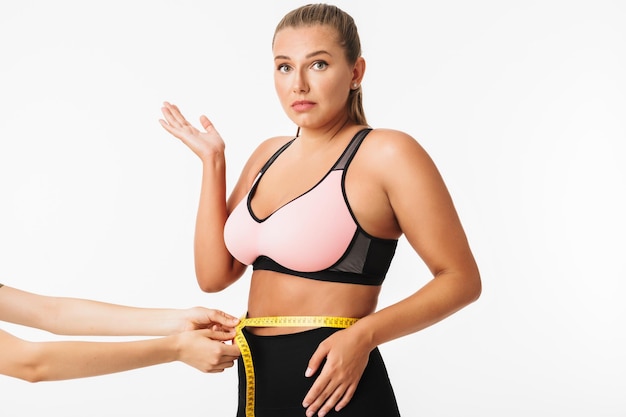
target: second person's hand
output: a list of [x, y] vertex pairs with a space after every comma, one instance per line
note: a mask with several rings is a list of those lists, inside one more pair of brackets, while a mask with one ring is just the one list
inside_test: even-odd
[[180, 331], [203, 329], [208, 328], [208, 329], [225, 331], [226, 332], [233, 331], [239, 322], [239, 319], [220, 310], [201, 307], [193, 307], [181, 311], [180, 326]]
[[235, 361], [240, 355], [240, 351], [238, 346], [231, 342], [235, 335], [234, 330], [231, 332], [218, 331], [207, 329], [197, 330], [186, 331], [170, 337], [175, 338], [178, 342], [178, 355], [177, 359], [205, 373], [218, 373], [233, 366]]

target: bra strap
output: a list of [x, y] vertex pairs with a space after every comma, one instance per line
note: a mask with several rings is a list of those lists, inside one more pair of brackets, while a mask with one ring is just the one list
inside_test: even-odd
[[345, 150], [342, 155], [333, 168], [333, 170], [345, 170], [350, 163], [364, 139], [373, 128], [364, 128], [355, 135]]

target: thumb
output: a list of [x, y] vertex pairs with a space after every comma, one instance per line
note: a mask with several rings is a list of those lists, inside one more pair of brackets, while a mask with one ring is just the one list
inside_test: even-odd
[[311, 357], [309, 361], [308, 366], [305, 372], [305, 377], [310, 377], [315, 374], [326, 357], [329, 351], [321, 346], [320, 345]]
[[216, 323], [226, 327], [235, 327], [239, 323], [239, 319], [220, 310], [211, 309], [208, 313], [209, 318], [212, 323]]
[[204, 129], [207, 131], [211, 128], [215, 129], [212, 123], [208, 118], [207, 116], [203, 115], [201, 116], [200, 117], [200, 122]]
[[204, 336], [213, 340], [220, 341], [228, 341], [233, 339], [235, 335], [235, 330], [230, 331], [226, 331], [206, 329], [201, 329], [203, 330], [199, 330], [202, 334]]

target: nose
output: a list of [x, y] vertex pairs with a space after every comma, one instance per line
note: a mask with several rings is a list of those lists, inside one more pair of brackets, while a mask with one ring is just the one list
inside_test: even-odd
[[305, 93], [309, 91], [309, 88], [308, 83], [305, 76], [302, 72], [303, 71], [294, 71], [294, 73], [292, 89], [294, 93]]

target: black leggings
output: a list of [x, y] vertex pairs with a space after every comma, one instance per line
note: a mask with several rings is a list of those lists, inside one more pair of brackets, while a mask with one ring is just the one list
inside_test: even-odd
[[[255, 417], [305, 417], [306, 410], [302, 405], [305, 396], [315, 380], [314, 377], [305, 378], [304, 373], [311, 357], [320, 342], [341, 329], [329, 328], [320, 328], [292, 334], [273, 336], [259, 336], [252, 334], [244, 327], [243, 332], [248, 342], [253, 359], [255, 376]], [[400, 417], [394, 393], [390, 383], [386, 369], [378, 348], [370, 353], [369, 361], [354, 395], [349, 403], [339, 412], [332, 410], [326, 416], [349, 417], [364, 417], [371, 416]], [[239, 384], [239, 401], [237, 417], [245, 417], [246, 387], [245, 371], [241, 358], [238, 362]]]

